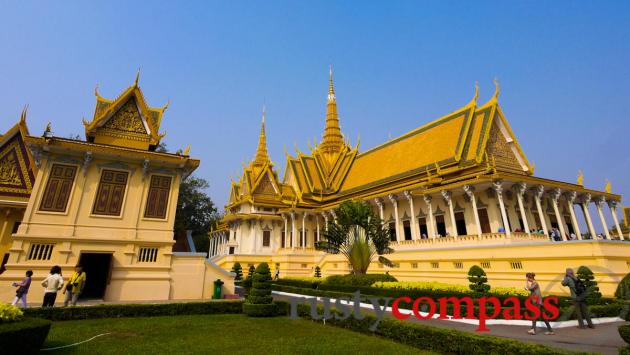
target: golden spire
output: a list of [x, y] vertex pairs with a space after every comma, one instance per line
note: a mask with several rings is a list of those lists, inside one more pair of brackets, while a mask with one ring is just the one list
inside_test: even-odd
[[138, 86], [140, 75], [140, 68], [138, 68], [137, 73], [134, 84], [136, 86]]
[[583, 186], [584, 184], [584, 175], [582, 171], [583, 170], [579, 170], [578, 172], [577, 181], [577, 185]]
[[493, 81], [493, 82], [495, 86], [495, 91], [493, 95], [492, 99], [497, 100], [499, 100], [498, 99], [500, 92], [500, 88], [499, 83], [497, 78], [495, 77]]
[[326, 119], [326, 123], [322, 141], [321, 143], [321, 147], [324, 152], [334, 153], [340, 151], [344, 144], [343, 137], [341, 131], [337, 112], [336, 99], [334, 90], [332, 66], [331, 64], [329, 75], [330, 75], [329, 84], [329, 89], [327, 101]]
[[605, 192], [609, 194], [613, 192], [612, 191], [611, 182], [607, 179], [605, 179]]
[[258, 146], [256, 154], [254, 161], [254, 164], [262, 165], [266, 163], [270, 162], [267, 150], [266, 140], [265, 123], [265, 106], [263, 106], [261, 127]]

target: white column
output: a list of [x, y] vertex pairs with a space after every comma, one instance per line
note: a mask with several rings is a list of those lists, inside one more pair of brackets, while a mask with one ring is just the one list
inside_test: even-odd
[[379, 216], [381, 220], [382, 223], [384, 223], [384, 215], [383, 200], [380, 198], [375, 198], [375, 200], [374, 200], [377, 205], [379, 209]]
[[389, 198], [394, 210], [394, 214], [396, 231], [396, 238], [399, 243], [402, 240], [404, 240], [404, 236], [401, 236], [401, 229], [399, 223], [399, 217], [397, 199], [396, 195], [392, 194], [391, 194], [387, 197]]
[[295, 240], [296, 236], [295, 219], [295, 212], [291, 212], [292, 227], [291, 232], [291, 249], [294, 250], [296, 245], [296, 241]]
[[307, 213], [303, 213], [302, 216], [302, 224], [301, 241], [301, 245], [302, 249], [305, 249], [307, 242], [306, 237], [305, 220], [307, 216]]
[[595, 202], [602, 225], [604, 230], [604, 234], [606, 239], [611, 239], [610, 236], [608, 228], [603, 212], [603, 205], [605, 202], [605, 198], [606, 197], [602, 196], [601, 197], [596, 199]]
[[435, 239], [436, 237], [436, 233], [435, 222], [433, 214], [432, 205], [431, 206], [432, 197], [428, 195], [424, 195], [426, 196], [423, 196], [424, 201], [426, 204], [428, 209], [427, 222], [427, 229], [431, 239]]
[[524, 232], [528, 234], [529, 235], [531, 234], [524, 206], [523, 199], [527, 186], [525, 182], [520, 182], [517, 186], [517, 200], [519, 207], [521, 218], [523, 221], [524, 228]]
[[328, 231], [328, 216], [326, 212], [322, 212], [323, 218], [324, 216], [325, 224], [325, 230]]
[[589, 210], [588, 208], [591, 200], [591, 196], [590, 193], [587, 193], [582, 196], [581, 206], [588, 229], [592, 239], [595, 240], [597, 239], [597, 235], [594, 228], [590, 214]]
[[288, 238], [289, 235], [288, 230], [288, 224], [287, 217], [284, 213], [283, 215], [284, 225], [284, 237], [283, 244], [281, 241], [281, 245], [284, 245], [284, 248], [288, 248], [289, 247]]
[[565, 226], [564, 228], [565, 223], [559, 211], [558, 204], [562, 191], [559, 188], [555, 188], [552, 193], [551, 197], [552, 204], [561, 235], [563, 241], [567, 241], [566, 235]]
[[482, 233], [478, 212], [476, 201], [476, 198], [474, 194], [474, 187], [470, 185], [464, 185], [463, 189], [469, 198], [471, 202], [476, 229], [477, 235], [479, 237], [481, 237]]
[[620, 240], [624, 240], [624, 237], [621, 229], [620, 226], [617, 214], [617, 204], [618, 202], [614, 200], [607, 200], [610, 211], [612, 215], [613, 221], [615, 225]]
[[455, 237], [458, 236], [455, 218], [454, 209], [452, 199], [452, 194], [450, 191], [446, 190], [442, 190], [441, 193], [447, 203], [449, 210], [449, 214], [451, 222], [451, 231], [450, 235]]
[[496, 192], [498, 201], [499, 201], [500, 209], [503, 221], [503, 226], [505, 230], [506, 235], [507, 239], [511, 237], [511, 230], [509, 225], [509, 221], [507, 217], [507, 214], [502, 196], [502, 192], [503, 190], [501, 181], [497, 181], [492, 183], [495, 191]]
[[414, 204], [413, 197], [410, 191], [405, 191], [404, 194], [407, 199], [409, 203], [411, 217], [410, 215], [411, 221], [410, 226], [412, 233], [412, 240], [416, 240], [420, 239], [419, 233], [420, 235], [419, 228], [417, 218], [415, 214]]
[[579, 240], [582, 240], [582, 236], [579, 227], [577, 219], [575, 215], [574, 207], [574, 203], [576, 199], [577, 195], [577, 191], [572, 191], [567, 194], [567, 206], [569, 210], [573, 228]]
[[535, 201], [540, 221], [543, 231], [546, 236], [550, 236], [549, 235], [548, 229], [546, 225], [546, 221], [542, 207], [541, 202], [542, 196], [544, 192], [544, 186], [540, 185], [538, 185], [536, 189], [535, 196]]
[[316, 242], [319, 242], [320, 240], [320, 230], [319, 217], [316, 213], [315, 215], [316, 221]]

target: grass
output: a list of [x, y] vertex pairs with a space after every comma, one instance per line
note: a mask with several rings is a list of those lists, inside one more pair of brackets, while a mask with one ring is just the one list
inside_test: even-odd
[[286, 317], [264, 318], [249, 318], [243, 315], [196, 315], [167, 317], [106, 319], [54, 322], [43, 348], [49, 348], [67, 345], [85, 340], [102, 333], [111, 333], [75, 347], [44, 353], [90, 353], [94, 354], [109, 353], [127, 354], [134, 353], [168, 354], [177, 353], [213, 353], [248, 354], [254, 353], [275, 354], [358, 354], [380, 354], [385, 353], [408, 354], [430, 354], [412, 347], [374, 336], [370, 336], [305, 320], [291, 320]]

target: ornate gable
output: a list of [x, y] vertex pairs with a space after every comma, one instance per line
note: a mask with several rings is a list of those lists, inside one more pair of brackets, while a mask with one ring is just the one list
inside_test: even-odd
[[4, 135], [0, 137], [0, 199], [22, 200], [27, 201], [30, 196], [35, 179], [35, 174], [33, 170], [32, 159], [29, 152], [24, 143], [23, 136], [28, 135], [28, 131], [26, 127], [25, 118], [26, 111], [24, 111], [22, 119]]
[[90, 122], [84, 121], [86, 132], [86, 139], [92, 142], [146, 150], [153, 150], [159, 143], [163, 135], [158, 132], [160, 127], [161, 119], [167, 105], [160, 108], [152, 108], [148, 106], [138, 85], [138, 77], [134, 84], [128, 88], [115, 100], [109, 100], [102, 98], [96, 89], [95, 94], [97, 101], [93, 118]]

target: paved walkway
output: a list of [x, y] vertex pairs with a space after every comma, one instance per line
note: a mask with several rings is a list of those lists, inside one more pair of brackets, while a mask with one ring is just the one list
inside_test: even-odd
[[[544, 335], [544, 328], [538, 328], [537, 335], [531, 335], [526, 332], [531, 328], [529, 326], [515, 325], [487, 325], [492, 330], [489, 332], [476, 332], [477, 325], [445, 320], [430, 319], [428, 320], [417, 320], [412, 316], [408, 320], [426, 325], [442, 328], [459, 330], [485, 336], [492, 336], [503, 338], [513, 339], [525, 342], [537, 343], [553, 347], [582, 352], [590, 352], [606, 354], [618, 354], [618, 348], [627, 345], [619, 335], [617, 329], [618, 326], [627, 322], [617, 322], [601, 324], [596, 324], [595, 329], [579, 329], [576, 327], [566, 327], [554, 329], [555, 335]], [[288, 297], [283, 295], [273, 295], [276, 300], [288, 300]], [[374, 313], [368, 309], [362, 309], [368, 313]], [[388, 317], [393, 317], [389, 312]], [[311, 296], [300, 296], [303, 297], [313, 297]]]

